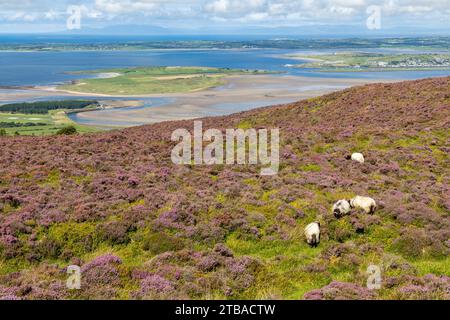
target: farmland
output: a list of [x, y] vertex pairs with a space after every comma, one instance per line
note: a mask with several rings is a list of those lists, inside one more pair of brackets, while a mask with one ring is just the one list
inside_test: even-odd
[[[138, 95], [149, 94], [182, 93], [191, 92], [206, 89], [224, 84], [223, 78], [230, 75], [257, 74], [263, 74], [267, 72], [256, 70], [243, 70], [212, 68], [195, 67], [141, 67], [137, 68], [113, 69], [90, 71], [88, 73], [107, 73], [117, 75], [109, 78], [83, 79], [72, 84], [59, 86], [58, 89], [76, 92], [112, 95]], [[86, 72], [80, 72], [77, 74], [82, 74]]]
[[450, 69], [450, 55], [436, 54], [388, 54], [366, 53], [361, 52], [359, 53], [341, 53], [317, 55], [291, 55], [290, 57], [306, 60], [307, 63], [298, 65], [299, 68], [316, 68], [322, 71], [332, 71], [336, 72], [351, 71], [355, 72], [362, 71], [408, 71], [431, 70]]
[[96, 131], [96, 128], [79, 125], [71, 121], [66, 115], [65, 110], [82, 109], [86, 107], [96, 107], [96, 101], [69, 101], [48, 101], [32, 103], [17, 103], [0, 106], [0, 128], [5, 135], [47, 135], [54, 134], [63, 127], [70, 125], [74, 126], [79, 133], [91, 132]]

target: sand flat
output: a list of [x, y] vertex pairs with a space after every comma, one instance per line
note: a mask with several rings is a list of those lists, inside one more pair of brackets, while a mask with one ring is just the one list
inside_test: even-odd
[[[292, 102], [317, 96], [354, 86], [377, 82], [395, 82], [393, 81], [378, 81], [362, 79], [303, 77], [280, 75], [234, 75], [224, 78], [225, 84], [221, 86], [187, 93], [154, 94], [140, 95], [115, 95], [84, 93], [61, 90], [51, 86], [35, 87], [12, 92], [10, 96], [4, 93], [0, 93], [0, 101], [13, 98], [18, 99], [35, 99], [39, 97], [48, 97], [56, 95], [69, 98], [98, 97], [106, 110], [93, 111], [80, 113], [76, 117], [85, 124], [98, 125], [110, 127], [122, 127], [173, 120], [191, 119], [206, 116], [223, 115], [263, 106]], [[164, 105], [141, 108], [130, 108], [142, 105], [135, 99], [151, 98], [169, 98], [170, 102]]]

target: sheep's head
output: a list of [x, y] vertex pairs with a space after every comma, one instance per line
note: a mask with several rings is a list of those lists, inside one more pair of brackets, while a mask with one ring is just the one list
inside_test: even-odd
[[346, 200], [340, 200], [334, 204], [333, 207], [333, 213], [336, 218], [340, 218], [350, 212], [351, 208], [350, 202]]

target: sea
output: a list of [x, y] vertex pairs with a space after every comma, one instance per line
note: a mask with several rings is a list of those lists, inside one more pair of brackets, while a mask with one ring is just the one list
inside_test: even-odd
[[[450, 75], [450, 70], [436, 71], [398, 71], [376, 72], [320, 72], [314, 69], [293, 68], [292, 65], [303, 63], [286, 56], [295, 53], [309, 54], [318, 54], [318, 49], [299, 48], [294, 50], [278, 49], [246, 49], [176, 50], [156, 50], [134, 51], [119, 50], [115, 51], [32, 51], [28, 52], [0, 51], [0, 104], [16, 102], [22, 102], [21, 100], [7, 101], [1, 98], [3, 92], [16, 89], [7, 87], [22, 86], [32, 86], [55, 85], [82, 78], [89, 77], [85, 75], [75, 75], [69, 73], [74, 71], [143, 66], [195, 66], [261, 70], [279, 72], [279, 76], [287, 75], [309, 77], [335, 78], [384, 79], [417, 79]], [[33, 44], [45, 42], [72, 43], [108, 43], [132, 41], [160, 41], [181, 40], [170, 37], [159, 38], [121, 37], [68, 37], [52, 38], [36, 36], [14, 36], [0, 36], [0, 45], [4, 44], [25, 43]], [[388, 52], [388, 49], [376, 49], [370, 48], [366, 50], [358, 48], [358, 51], [377, 52]], [[202, 40], [229, 40], [223, 37], [214, 38], [207, 37]], [[55, 96], [45, 97], [46, 100], [55, 100], [62, 97]], [[330, 49], [319, 51], [325, 53], [336, 52]], [[28, 101], [44, 100], [40, 97], [36, 99], [28, 98]], [[153, 106], [161, 104], [151, 102], [145, 105]]]

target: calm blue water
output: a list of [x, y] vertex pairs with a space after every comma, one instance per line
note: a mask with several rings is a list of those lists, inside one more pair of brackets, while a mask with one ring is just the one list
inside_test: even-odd
[[299, 52], [299, 50], [183, 50], [174, 51], [158, 50], [156, 51], [129, 51], [93, 52], [0, 52], [0, 86], [41, 85], [55, 84], [80, 78], [80, 75], [70, 75], [64, 72], [99, 69], [117, 67], [148, 66], [197, 66], [251, 69], [262, 69], [272, 71], [280, 71], [292, 75], [315, 77], [362, 78], [383, 79], [415, 79], [429, 77], [450, 75], [450, 70], [445, 71], [375, 72], [339, 73], [322, 73], [311, 70], [300, 69], [285, 67], [286, 64], [299, 64], [299, 60], [285, 59], [278, 56], [289, 53]]

